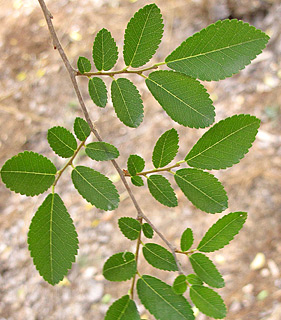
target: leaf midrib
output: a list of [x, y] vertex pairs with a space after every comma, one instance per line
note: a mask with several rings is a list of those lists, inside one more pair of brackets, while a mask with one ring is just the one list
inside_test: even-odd
[[123, 95], [120, 87], [117, 80], [114, 80], [116, 84], [120, 94], [123, 101], [123, 105], [124, 104], [128, 115], [130, 119], [132, 125], [135, 125], [133, 120], [131, 116], [127, 105]]

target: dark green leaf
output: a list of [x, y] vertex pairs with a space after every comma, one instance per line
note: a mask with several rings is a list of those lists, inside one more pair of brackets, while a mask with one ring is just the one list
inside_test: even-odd
[[92, 159], [98, 161], [103, 161], [110, 160], [118, 158], [119, 154], [119, 153], [118, 149], [114, 146], [108, 143], [97, 141], [99, 142], [93, 142], [87, 145], [86, 146], [85, 151], [88, 156]]
[[145, 162], [143, 158], [137, 155], [130, 155], [128, 159], [127, 164], [128, 172], [129, 172], [131, 176], [135, 176], [138, 173], [142, 172], [145, 166]]
[[104, 82], [101, 78], [95, 77], [91, 78], [90, 77], [88, 84], [88, 88], [89, 94], [93, 102], [98, 106], [103, 108], [106, 106], [107, 102], [107, 90], [106, 86]]
[[143, 186], [144, 184], [143, 180], [141, 176], [132, 176], [131, 178], [131, 182], [136, 186]]
[[133, 218], [127, 217], [123, 217], [118, 220], [118, 225], [120, 229], [124, 236], [131, 240], [136, 240], [138, 237], [141, 230], [141, 225], [139, 221]]
[[140, 317], [134, 301], [130, 299], [128, 295], [126, 295], [121, 298], [117, 300], [111, 305], [106, 314], [105, 319], [106, 320], [138, 320], [142, 319]]
[[172, 287], [174, 292], [178, 295], [182, 295], [187, 289], [186, 275], [181, 274], [174, 280], [173, 285]]
[[153, 238], [154, 232], [152, 228], [148, 223], [144, 223], [143, 225], [142, 223], [142, 230], [145, 237], [151, 239]]
[[181, 237], [181, 250], [184, 251], [188, 251], [192, 245], [194, 240], [193, 235], [193, 233], [191, 229], [189, 228], [187, 228], [183, 233]]
[[203, 285], [203, 281], [195, 274], [190, 274], [186, 276], [187, 281], [192, 285]]
[[81, 74], [84, 74], [86, 72], [90, 72], [91, 70], [91, 63], [87, 58], [83, 57], [80, 56], [77, 62], [78, 69]]
[[85, 141], [90, 134], [91, 132], [91, 130], [87, 122], [83, 119], [79, 117], [78, 116], [75, 120], [74, 125], [74, 131], [77, 138], [81, 141]]

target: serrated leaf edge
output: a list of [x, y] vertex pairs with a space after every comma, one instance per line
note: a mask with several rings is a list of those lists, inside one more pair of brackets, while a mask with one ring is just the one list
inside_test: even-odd
[[[126, 235], [125, 234], [121, 228], [120, 226], [121, 222], [123, 222], [126, 226], [127, 227], [133, 230], [139, 234], [141, 230], [141, 224], [135, 219], [130, 217], [122, 217], [118, 219], [118, 225], [120, 230], [124, 236], [130, 240], [136, 240], [137, 238], [138, 237], [131, 239], [133, 238], [130, 238]], [[140, 226], [140, 230], [135, 229], [127, 224], [126, 225], [123, 221], [126, 220], [123, 218], [127, 218], [125, 219], [128, 220], [130, 219], [132, 222], [132, 220], [138, 222]]]

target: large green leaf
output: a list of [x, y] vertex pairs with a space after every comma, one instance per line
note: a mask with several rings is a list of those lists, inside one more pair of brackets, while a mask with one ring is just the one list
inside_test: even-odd
[[91, 70], [91, 63], [87, 58], [83, 57], [80, 56], [77, 62], [77, 66], [80, 73], [83, 74], [86, 72], [90, 72]]
[[131, 240], [136, 240], [139, 236], [141, 229], [141, 225], [139, 221], [133, 218], [129, 217], [120, 217], [118, 221], [118, 225], [120, 229], [124, 236]]
[[117, 148], [109, 143], [101, 142], [97, 141], [99, 142], [93, 142], [86, 145], [85, 151], [88, 156], [92, 159], [98, 161], [102, 161], [111, 160], [116, 158], [119, 156], [119, 152]]
[[61, 281], [71, 267], [78, 249], [78, 243], [77, 234], [73, 222], [62, 201], [58, 194], [49, 194], [37, 211], [31, 222], [28, 237], [29, 249], [35, 265], [41, 276], [49, 283], [54, 285]]
[[158, 201], [162, 204], [169, 207], [174, 207], [178, 205], [178, 203], [177, 198], [173, 189], [170, 183], [164, 176], [160, 175], [151, 175], [147, 180], [149, 190], [152, 196]]
[[230, 117], [217, 123], [211, 128], [201, 137], [188, 154], [185, 159], [190, 166], [205, 169], [224, 169], [233, 165], [241, 160], [248, 151], [255, 139], [260, 124], [260, 120], [253, 116], [241, 114]]
[[178, 269], [175, 259], [171, 252], [159, 245], [154, 243], [148, 243], [143, 246], [143, 254], [148, 263], [149, 263], [154, 267], [162, 270], [173, 271], [177, 271]]
[[216, 319], [222, 319], [226, 317], [226, 308], [224, 303], [222, 299], [219, 295], [218, 293], [207, 287], [202, 286], [198, 285], [193, 285], [190, 290], [190, 297], [192, 301], [199, 310], [208, 316], [209, 316]]
[[139, 10], [129, 22], [125, 31], [124, 48], [123, 52], [125, 64], [132, 67], [136, 68], [143, 65], [147, 63], [155, 53], [161, 41], [163, 33], [163, 29], [162, 16], [158, 7], [154, 4], [149, 4]]
[[214, 264], [213, 263], [208, 257], [201, 253], [193, 253], [189, 258], [190, 261], [192, 265], [194, 272], [198, 275], [200, 279], [210, 286], [217, 288], [223, 288], [225, 284], [223, 279], [221, 275]]
[[181, 295], [177, 295], [170, 286], [158, 279], [154, 277], [148, 275], [144, 275], [137, 281], [137, 289], [138, 295], [141, 301], [144, 306], [156, 319], [161, 320], [194, 320], [193, 312], [190, 305], [185, 298]]
[[179, 137], [177, 131], [173, 128], [161, 135], [161, 136], [156, 143], [156, 144], [153, 151], [152, 161], [155, 168], [160, 168], [165, 166], [171, 162], [175, 157], [178, 151], [179, 146], [178, 145], [179, 141]]
[[111, 34], [107, 29], [103, 28], [97, 34], [94, 41], [93, 48], [93, 59], [96, 67], [99, 71], [103, 70], [105, 71], [109, 70], [113, 68], [117, 60], [118, 56], [118, 49], [116, 44], [115, 41], [111, 35]]
[[228, 199], [225, 191], [223, 187], [219, 181], [214, 176], [207, 172], [201, 170], [195, 169], [185, 168], [183, 169], [177, 170], [174, 176], [176, 182], [187, 198], [198, 208], [206, 212], [211, 213], [218, 213], [224, 211], [228, 206]]
[[141, 320], [136, 305], [134, 301], [130, 299], [129, 295], [125, 295], [119, 299], [114, 302], [109, 308], [107, 312], [104, 320]]
[[85, 141], [90, 134], [91, 132], [91, 130], [87, 122], [83, 119], [79, 117], [78, 116], [75, 120], [74, 125], [74, 131], [77, 138], [81, 141]]
[[183, 294], [187, 289], [187, 285], [186, 276], [182, 274], [178, 276], [177, 276], [173, 283], [173, 285], [172, 287], [174, 292], [179, 295]]
[[72, 180], [75, 187], [81, 195], [84, 198], [93, 205], [100, 209], [107, 211], [108, 210], [113, 210], [118, 207], [119, 201], [119, 195], [113, 183], [105, 176], [99, 172], [87, 167], [83, 166], [78, 166], [73, 169], [72, 174]]
[[106, 86], [104, 82], [101, 78], [95, 77], [91, 78], [90, 77], [88, 84], [88, 88], [89, 94], [93, 102], [98, 106], [102, 108], [103, 108], [106, 106], [107, 100], [107, 90]]
[[153, 238], [154, 232], [152, 228], [148, 223], [144, 223], [143, 225], [142, 223], [142, 230], [145, 237], [151, 239]]
[[182, 233], [181, 240], [181, 250], [184, 251], [188, 251], [192, 245], [194, 241], [192, 229], [188, 228]]
[[23, 195], [32, 196], [37, 195], [44, 192], [52, 185], [55, 180], [56, 168], [52, 162], [47, 158], [39, 154], [32, 152], [26, 151], [19, 154], [6, 161], [1, 170], [1, 177], [7, 188]]
[[233, 212], [226, 215], [220, 219], [213, 225], [211, 227], [204, 236], [199, 244], [197, 249], [202, 252], [212, 252], [222, 248], [229, 243], [240, 230], [245, 222], [247, 217], [247, 212]]
[[128, 159], [127, 164], [128, 172], [129, 172], [131, 176], [135, 176], [137, 173], [142, 172], [145, 166], [145, 162], [143, 158], [137, 155], [130, 155]]
[[150, 73], [148, 78], [146, 80], [146, 85], [154, 97], [172, 119], [182, 125], [190, 127], [201, 128], [207, 127], [213, 123], [215, 114], [211, 99], [203, 86], [199, 81], [177, 72], [171, 71], [163, 70], [161, 71], [157, 71]]
[[110, 281], [125, 281], [130, 279], [134, 276], [137, 271], [137, 267], [134, 254], [130, 252], [121, 252], [116, 254], [115, 254], [108, 259], [105, 263], [103, 269], [103, 274], [106, 279]]
[[72, 156], [76, 150], [77, 148], [77, 142], [73, 134], [65, 128], [63, 127], [58, 126], [52, 128], [48, 130], [47, 139], [49, 143], [49, 144], [55, 153], [64, 158], [68, 158]]
[[118, 117], [125, 125], [135, 128], [139, 126], [143, 119], [143, 106], [141, 97], [138, 90], [133, 83], [129, 80], [125, 78], [119, 78], [119, 79], [112, 81], [111, 90], [113, 106]]
[[269, 38], [266, 34], [247, 23], [235, 19], [227, 20], [218, 21], [185, 40], [181, 45], [168, 56], [165, 61], [169, 67], [177, 71], [182, 72], [194, 78], [207, 81], [224, 79], [231, 76], [236, 73], [250, 63], [264, 49]]

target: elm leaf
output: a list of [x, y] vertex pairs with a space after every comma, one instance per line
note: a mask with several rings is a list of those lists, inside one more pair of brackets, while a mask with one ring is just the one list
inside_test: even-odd
[[192, 245], [194, 241], [193, 234], [192, 230], [189, 228], [187, 228], [183, 233], [181, 237], [181, 250], [184, 251], [188, 251]]
[[172, 285], [173, 291], [178, 295], [182, 295], [187, 289], [187, 287], [186, 276], [182, 274], [178, 276], [174, 279], [173, 286]]
[[130, 299], [129, 295], [125, 295], [119, 299], [114, 302], [109, 308], [107, 312], [104, 320], [129, 320], [127, 319], [134, 320], [141, 320], [140, 316], [137, 309], [136, 305], [134, 301]]
[[90, 143], [85, 146], [85, 151], [88, 156], [92, 159], [98, 161], [105, 161], [112, 160], [118, 158], [119, 154], [119, 152], [117, 148], [109, 143], [103, 142], [97, 141], [99, 142], [94, 142]]
[[142, 230], [145, 237], [151, 239], [153, 238], [154, 232], [152, 228], [148, 223], [144, 223], [143, 225], [142, 223]]
[[142, 172], [145, 166], [145, 162], [143, 158], [137, 155], [130, 155], [128, 159], [127, 164], [128, 172], [129, 172], [131, 176], [135, 176], [138, 173]]
[[127, 217], [121, 217], [120, 219], [119, 217], [118, 224], [119, 228], [125, 237], [126, 237], [131, 240], [136, 240], [139, 236], [141, 229], [141, 225], [139, 221], [133, 218]]
[[86, 72], [90, 72], [91, 70], [91, 63], [87, 58], [83, 57], [80, 56], [77, 62], [77, 66], [80, 73], [83, 74]]
[[87, 122], [83, 119], [79, 117], [76, 117], [74, 124], [74, 131], [76, 136], [80, 141], [84, 141], [87, 139], [91, 132], [91, 130]]
[[88, 91], [91, 98], [94, 103], [99, 107], [103, 108], [106, 106], [107, 102], [107, 90], [106, 86], [104, 82], [101, 78], [95, 77], [91, 78], [90, 77], [88, 84]]

